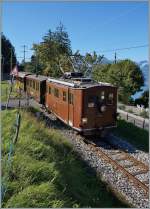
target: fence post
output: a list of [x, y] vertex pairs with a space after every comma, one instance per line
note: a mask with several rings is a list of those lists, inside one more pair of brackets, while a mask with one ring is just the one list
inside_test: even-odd
[[7, 97], [7, 90], [8, 90], [6, 86], [6, 99]]
[[127, 114], [127, 121], [128, 119], [128, 112]]

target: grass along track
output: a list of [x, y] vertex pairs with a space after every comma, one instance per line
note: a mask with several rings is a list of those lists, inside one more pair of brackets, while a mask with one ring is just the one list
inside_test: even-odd
[[[1, 102], [6, 102], [8, 98], [8, 96], [10, 89], [10, 83], [9, 85], [8, 81], [1, 81]], [[20, 97], [16, 90], [15, 83], [14, 83], [12, 88], [12, 92], [10, 96], [10, 99], [15, 99]]]
[[131, 123], [127, 122], [123, 120], [118, 120], [117, 124], [117, 128], [113, 130], [113, 132], [115, 135], [120, 137], [124, 139], [137, 148], [143, 151], [148, 152], [149, 152], [149, 133], [148, 131], [141, 128], [135, 126]]
[[[18, 141], [16, 145], [12, 163], [12, 168], [9, 177], [7, 190], [2, 206], [5, 207], [46, 207], [44, 208], [53, 207], [125, 207], [125, 205], [114, 197], [111, 192], [107, 191], [105, 184], [98, 180], [94, 172], [89, 172], [89, 168], [87, 164], [81, 160], [77, 154], [73, 151], [72, 147], [63, 136], [54, 130], [46, 128], [44, 122], [40, 122], [30, 113], [23, 111], [21, 111], [22, 119]], [[5, 165], [9, 146], [10, 130], [15, 117], [16, 110], [4, 110], [2, 113], [2, 165], [3, 175], [4, 177], [7, 171]]]

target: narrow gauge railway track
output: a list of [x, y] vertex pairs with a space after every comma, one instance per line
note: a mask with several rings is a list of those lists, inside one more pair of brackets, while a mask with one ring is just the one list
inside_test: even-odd
[[[145, 164], [132, 156], [127, 152], [121, 149], [116, 145], [109, 143], [110, 140], [111, 142], [111, 137], [108, 141], [108, 139], [102, 141], [102, 139], [96, 140], [96, 142], [93, 141], [93, 137], [87, 138], [80, 135], [79, 140], [83, 140], [88, 146], [90, 146], [91, 151], [95, 152], [108, 163], [112, 165], [116, 171], [117, 170], [118, 172], [122, 172], [124, 176], [128, 178], [129, 181], [133, 183], [138, 190], [143, 189], [146, 197], [147, 199], [149, 195], [149, 183], [148, 179], [140, 180], [137, 176], [141, 174], [148, 174], [149, 170], [149, 167]], [[129, 162], [125, 165], [121, 165], [121, 162], [126, 162], [124, 161]], [[72, 130], [73, 131], [75, 136], [76, 136], [77, 132]], [[109, 146], [109, 150], [114, 150], [108, 152], [108, 148]], [[116, 158], [116, 157], [119, 153], [119, 158]], [[41, 108], [40, 108], [42, 111], [44, 113], [43, 109]], [[134, 167], [136, 171], [132, 171], [134, 170], [133, 167]], [[112, 137], [114, 136], [109, 136]]]
[[[135, 186], [139, 189], [143, 189], [145, 192], [146, 197], [148, 198], [149, 194], [149, 191], [148, 180], [144, 181], [139, 180], [137, 177], [137, 175], [144, 174], [149, 172], [149, 170], [148, 166], [131, 156], [126, 152], [118, 149], [115, 153], [115, 151], [110, 153], [109, 154], [105, 152], [105, 150], [92, 141], [88, 140], [84, 138], [84, 142], [89, 146], [90, 146], [91, 150], [95, 152], [108, 163], [112, 165], [117, 171], [121, 171], [128, 179], [128, 180], [133, 182]], [[138, 171], [134, 172], [128, 171], [135, 166], [137, 167]], [[120, 164], [121, 160], [122, 162], [124, 161], [129, 162], [129, 164], [124, 166]], [[114, 159], [114, 157], [118, 155], [119, 153], [119, 158]]]

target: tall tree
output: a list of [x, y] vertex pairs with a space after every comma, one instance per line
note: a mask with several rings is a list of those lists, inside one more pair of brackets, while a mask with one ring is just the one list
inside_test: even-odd
[[42, 42], [39, 44], [33, 44], [34, 54], [35, 57], [38, 57], [38, 61], [40, 66], [41, 66], [41, 69], [43, 69], [41, 73], [47, 75], [51, 76], [56, 77], [60, 76], [62, 74], [60, 68], [60, 63], [61, 61], [61, 65], [65, 65], [64, 68], [64, 70], [69, 70], [71, 66], [71, 65], [67, 59], [65, 58], [68, 56], [72, 54], [69, 37], [68, 38], [68, 34], [65, 30], [64, 26], [61, 23], [56, 29], [53, 33], [50, 29], [48, 32], [43, 38], [43, 42]]
[[[1, 37], [1, 41], [2, 47], [1, 51], [2, 55], [2, 73], [10, 73], [11, 69], [12, 66], [13, 68], [15, 64], [16, 66], [17, 61], [15, 53], [15, 49], [13, 45], [11, 43], [9, 39], [8, 40], [4, 34], [2, 34]], [[12, 60], [12, 64], [11, 62]]]
[[142, 72], [137, 64], [130, 60], [124, 60], [114, 64], [112, 64], [104, 66], [97, 66], [94, 71], [94, 78], [97, 80], [106, 81], [104, 82], [109, 82], [117, 86], [119, 91], [119, 100], [125, 103], [128, 103], [129, 99], [131, 96], [132, 95], [138, 91], [140, 91], [142, 86], [144, 85], [144, 78]]

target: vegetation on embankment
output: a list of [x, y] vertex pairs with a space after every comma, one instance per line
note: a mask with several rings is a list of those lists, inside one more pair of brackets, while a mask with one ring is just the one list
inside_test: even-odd
[[[6, 102], [7, 101], [10, 90], [11, 85], [7, 82], [9, 81], [1, 81], [1, 102]], [[19, 92], [16, 91], [16, 89], [15, 82], [12, 87], [12, 91], [10, 97], [11, 98], [19, 98]]]
[[[30, 207], [37, 208], [44, 207], [42, 208], [69, 207], [126, 207], [119, 201], [107, 190], [105, 185], [97, 179], [94, 173], [89, 172], [89, 167], [82, 161], [79, 158], [74, 152], [71, 146], [59, 133], [54, 130], [46, 128], [43, 122], [37, 121], [33, 114], [22, 111], [21, 125], [17, 144], [15, 146], [15, 152], [12, 161], [12, 166], [9, 175], [8, 185], [5, 197], [2, 203], [2, 207], [21, 208], [26, 208]], [[15, 119], [16, 110], [5, 111], [2, 112], [2, 162], [3, 176], [5, 176], [7, 172], [5, 165], [9, 146], [10, 134], [11, 127]]]
[[7, 101], [8, 89], [8, 82], [6, 81], [1, 81], [1, 102], [3, 102]]
[[113, 130], [114, 134], [123, 138], [125, 138], [125, 140], [132, 144], [140, 150], [147, 152], [149, 151], [149, 135], [148, 131], [141, 128], [137, 127], [133, 124], [120, 119], [119, 119], [117, 123], [117, 128]]

